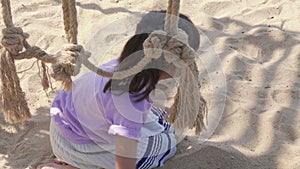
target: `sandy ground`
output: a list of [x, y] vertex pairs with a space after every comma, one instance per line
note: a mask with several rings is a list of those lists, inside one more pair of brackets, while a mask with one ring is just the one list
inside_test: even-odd
[[[202, 32], [200, 53], [203, 73], [201, 77], [203, 85], [202, 91], [208, 102], [211, 114], [209, 131], [213, 133], [215, 126], [217, 128], [211, 137], [203, 142], [195, 141], [197, 137], [191, 134], [178, 145], [178, 151], [175, 157], [168, 161], [163, 168], [170, 169], [300, 169], [300, 163], [300, 89], [300, 1], [296, 0], [183, 0], [181, 11], [189, 16]], [[1, 115], [0, 122], [0, 168], [7, 169], [14, 169], [35, 168], [38, 164], [51, 160], [52, 154], [49, 141], [49, 107], [56, 90], [60, 87], [58, 83], [53, 82], [54, 91], [44, 91], [40, 85], [38, 68], [35, 64], [31, 70], [19, 73], [23, 90], [25, 91], [33, 118], [23, 124], [10, 125], [4, 122]], [[131, 34], [135, 25], [122, 17], [127, 16], [139, 16], [147, 11], [154, 10], [166, 9], [167, 0], [121, 0], [117, 1], [103, 0], [79, 0], [77, 4], [79, 25], [79, 42], [87, 47], [97, 44], [97, 47], [90, 47], [90, 50], [100, 56], [107, 54], [104, 59], [94, 59], [95, 63], [104, 61], [119, 54], [118, 48], [107, 53], [107, 48]], [[14, 24], [20, 26], [31, 35], [28, 40], [30, 44], [39, 46], [52, 54], [57, 53], [65, 43], [64, 31], [62, 21], [61, 2], [57, 0], [21, 0], [11, 0]], [[17, 61], [18, 71], [22, 71], [33, 64], [35, 60]], [[96, 35], [105, 40], [99, 42], [92, 38], [98, 30], [102, 30]], [[1, 19], [1, 28], [5, 27]], [[213, 53], [207, 50], [213, 47]]]

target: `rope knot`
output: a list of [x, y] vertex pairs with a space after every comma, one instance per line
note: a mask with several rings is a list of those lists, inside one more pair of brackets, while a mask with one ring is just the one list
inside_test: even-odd
[[8, 50], [12, 55], [18, 55], [19, 52], [23, 50], [24, 44], [27, 38], [29, 38], [29, 34], [23, 32], [23, 30], [19, 27], [8, 27], [10, 28], [6, 28], [2, 29], [2, 32], [3, 36], [1, 42], [2, 46]]
[[165, 57], [166, 61], [170, 63], [175, 63], [173, 64], [177, 65], [176, 63], [180, 61], [180, 60], [184, 60], [186, 57], [184, 51], [187, 49], [185, 48], [190, 48], [188, 44], [188, 36], [183, 30], [179, 29], [178, 28], [177, 34], [176, 34], [172, 37], [170, 37], [170, 39], [166, 45], [165, 46], [164, 50], [169, 52], [165, 52]]
[[143, 45], [144, 45], [144, 52], [146, 56], [152, 59], [158, 59], [163, 53], [165, 59], [168, 63], [172, 63], [179, 68], [181, 64], [179, 62], [183, 60], [184, 61], [186, 62], [193, 61], [194, 57], [193, 53], [193, 49], [188, 45], [188, 36], [183, 30], [179, 29], [178, 28], [178, 33], [173, 36], [172, 37], [168, 36], [166, 32], [160, 30], [152, 32], [149, 36], [145, 41]]
[[150, 58], [153, 59], [157, 59], [162, 55], [163, 51], [163, 47], [164, 47], [168, 40], [167, 35], [165, 31], [158, 30], [151, 33], [147, 39], [145, 40], [143, 44], [145, 56]]
[[85, 51], [81, 45], [71, 44], [67, 44], [64, 48], [57, 60], [57, 63], [52, 65], [53, 71], [52, 77], [57, 80], [63, 81], [64, 84], [65, 82], [65, 89], [70, 91], [72, 84], [71, 76], [76, 76], [80, 71], [82, 60], [87, 58], [90, 57], [90, 53]]

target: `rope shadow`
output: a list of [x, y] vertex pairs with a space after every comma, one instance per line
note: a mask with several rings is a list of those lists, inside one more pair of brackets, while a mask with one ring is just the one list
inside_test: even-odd
[[36, 110], [39, 113], [23, 124], [7, 124], [4, 120], [2, 113], [1, 112], [0, 123], [1, 127], [0, 132], [1, 139], [0, 140], [0, 154], [4, 155], [1, 160], [3, 165], [2, 167], [8, 166], [12, 168], [20, 168], [22, 165], [22, 168], [36, 168], [40, 163], [47, 162], [51, 159], [52, 154], [50, 145], [49, 132], [49, 108], [41, 107]]
[[121, 7], [112, 8], [106, 9], [101, 8], [100, 6], [94, 3], [85, 3], [85, 4], [78, 2], [76, 2], [76, 5], [84, 9], [91, 10], [95, 10], [100, 12], [104, 14], [112, 14], [120, 12], [134, 14], [142, 14], [138, 12], [133, 12], [125, 8]]
[[[240, 116], [247, 111], [247, 115], [243, 114], [243, 116], [249, 116], [249, 121], [243, 122], [245, 126], [253, 126], [248, 128], [237, 138], [232, 138], [218, 143], [225, 145], [239, 145], [254, 152], [257, 145], [264, 141], [258, 139], [263, 128], [261, 127], [263, 118], [271, 107], [270, 106], [267, 99], [273, 90], [273, 83], [281, 65], [284, 65], [291, 56], [291, 51], [300, 41], [292, 35], [300, 35], [300, 32], [284, 30], [280, 27], [268, 25], [256, 25], [252, 26], [240, 21], [225, 17], [225, 18], [213, 19], [212, 29], [205, 29], [203, 30], [214, 44], [221, 38], [225, 38], [225, 43], [223, 51], [219, 54], [223, 64], [230, 62], [230, 68], [231, 72], [225, 72], [227, 81], [228, 92], [227, 93], [228, 100], [226, 105], [233, 104], [238, 108], [235, 110], [241, 110], [241, 112], [234, 112]], [[277, 168], [277, 156], [274, 157], [272, 154], [279, 154], [281, 150], [281, 145], [287, 140], [295, 140], [296, 134], [292, 126], [296, 125], [297, 113], [297, 108], [299, 108], [299, 99], [292, 99], [291, 103], [286, 107], [282, 107], [274, 117], [274, 122], [272, 122], [272, 132], [273, 140], [270, 140], [269, 150], [258, 156], [249, 158], [260, 165], [253, 168]], [[220, 131], [226, 134], [226, 127], [230, 126], [234, 122], [230, 120], [233, 111], [230, 107], [225, 110], [224, 116], [217, 130], [216, 135]], [[214, 32], [225, 29], [230, 23], [234, 23], [242, 28], [235, 34], [222, 33], [218, 34]], [[282, 130], [289, 135], [282, 140], [274, 127], [278, 121], [281, 121]], [[248, 45], [252, 46], [260, 51], [256, 58], [249, 54], [249, 49], [243, 52], [243, 48]], [[253, 105], [246, 107], [248, 95], [254, 96], [256, 100]], [[255, 77], [255, 69], [263, 70], [261, 76]], [[295, 88], [299, 90], [299, 84], [294, 83], [292, 87], [287, 89]], [[271, 166], [266, 166], [262, 163], [266, 160], [270, 161]], [[282, 50], [281, 55], [276, 55], [275, 50]], [[294, 77], [293, 81], [298, 82], [300, 77]], [[251, 91], [245, 91], [248, 86], [251, 86]], [[276, 37], [281, 37], [282, 32], [283, 38], [276, 39]], [[294, 107], [293, 110], [288, 109], [290, 106]], [[284, 113], [282, 112], [292, 112], [293, 113]], [[299, 93], [296, 89], [295, 93]], [[259, 80], [262, 80], [261, 84]]]
[[231, 169], [236, 168], [251, 169], [255, 168], [256, 164], [251, 161], [251, 159], [235, 149], [231, 147], [226, 147], [226, 150], [220, 147], [219, 147], [214, 143], [209, 143], [209, 145], [203, 145], [201, 149], [197, 151], [193, 151], [184, 156], [177, 157], [173, 158], [166, 162], [166, 164], [162, 167], [160, 168], [167, 169], [181, 169], [185, 168], [194, 169]]
[[[289, 43], [293, 44], [285, 50], [283, 55], [278, 61], [274, 63], [263, 73], [262, 78], [265, 79], [265, 83], [262, 85], [256, 87], [255, 94], [257, 97], [256, 105], [260, 105], [260, 107], [254, 106], [247, 109], [254, 113], [250, 115], [251, 117], [248, 123], [252, 125], [257, 123], [261, 114], [266, 113], [260, 110], [264, 110], [268, 109], [266, 101], [262, 98], [266, 98], [272, 90], [270, 87], [278, 69], [278, 66], [284, 63], [290, 54], [291, 53], [291, 49], [295, 44], [299, 43], [298, 40], [292, 38]], [[233, 75], [228, 75], [228, 80], [232, 80], [228, 84], [230, 88], [228, 95], [230, 97], [236, 94], [236, 88], [239, 82], [243, 82], [250, 85], [253, 83], [253, 79], [249, 77], [249, 69], [253, 68], [246, 63], [249, 63], [257, 65], [272, 61], [272, 57], [267, 57], [263, 59], [259, 60], [244, 58], [236, 58], [236, 63], [233, 69], [238, 71]], [[221, 142], [221, 144], [239, 144], [244, 142], [246, 137], [249, 142], [256, 141], [257, 134], [252, 137], [253, 133], [258, 133], [260, 129], [258, 125], [254, 126], [254, 131], [249, 129], [242, 135], [238, 139]], [[228, 42], [235, 45], [231, 46], [224, 46], [230, 49], [220, 54], [223, 61], [224, 61], [240, 47], [236, 46], [238, 41], [236, 42], [231, 42], [237, 39], [236, 38], [232, 38], [234, 35], [224, 33], [212, 38], [211, 40], [214, 41], [218, 38], [222, 37], [231, 38]], [[277, 168], [276, 161], [275, 163], [276, 157], [270, 157], [268, 153], [275, 152], [280, 152], [280, 145], [282, 142], [275, 138], [274, 139], [270, 151], [266, 152], [265, 154], [251, 159], [254, 160], [271, 159], [273, 162], [272, 166], [267, 167], [273, 168]], [[296, 124], [296, 114], [293, 109], [292, 113], [283, 117], [280, 113], [275, 117], [276, 121], [281, 121], [282, 118], [284, 123], [288, 123], [291, 125], [282, 126], [287, 133], [292, 133], [296, 132], [289, 126]], [[245, 23], [227, 18], [225, 18], [227, 23], [234, 22], [244, 27], [239, 35], [241, 36], [255, 28], [261, 27], [266, 29], [266, 30], [274, 28], [282, 30], [281, 28], [265, 25], [250, 26]], [[259, 44], [254, 40], [261, 36], [253, 36], [249, 35], [249, 43], [250, 43], [258, 48], [261, 48], [260, 44]], [[266, 41], [270, 44], [277, 44], [278, 47], [287, 41], [275, 41], [269, 36], [265, 36], [267, 37]], [[298, 107], [299, 101], [293, 100], [290, 105], [294, 107]], [[8, 158], [8, 165], [14, 166], [13, 162], [17, 159], [11, 160], [13, 159]], [[270, 56], [274, 54], [274, 50], [270, 51], [263, 55]], [[280, 112], [292, 111], [284, 106]], [[292, 143], [295, 139], [295, 134], [291, 134], [290, 140]], [[211, 148], [213, 153], [218, 155], [219, 151]], [[206, 154], [196, 153], [190, 155], [193, 156], [199, 155], [203, 156]], [[299, 34], [299, 32], [288, 31], [289, 34]], [[220, 22], [224, 22], [223, 18], [219, 19], [214, 19]], [[4, 152], [10, 151], [3, 148], [4, 154], [10, 154]], [[227, 111], [223, 120], [226, 120], [228, 112]], [[215, 31], [204, 30], [207, 32], [213, 33]], [[298, 84], [294, 83], [293, 86], [298, 88]], [[240, 62], [247, 62], [242, 65], [240, 67]], [[223, 122], [223, 126], [227, 125], [225, 121]], [[222, 27], [216, 26], [219, 30]], [[92, 6], [84, 6], [87, 8]], [[275, 130], [274, 135], [276, 138]], [[244, 97], [241, 94], [240, 97]], [[224, 159], [227, 160], [231, 159]]]

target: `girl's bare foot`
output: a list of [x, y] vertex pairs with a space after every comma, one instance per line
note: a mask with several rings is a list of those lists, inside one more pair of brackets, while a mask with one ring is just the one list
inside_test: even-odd
[[57, 164], [62, 165], [68, 165], [68, 164], [57, 158], [54, 158], [52, 161]]
[[74, 167], [70, 165], [64, 163], [60, 163], [52, 162], [54, 163], [49, 163], [43, 164], [38, 166], [37, 169], [80, 169], [75, 167]]

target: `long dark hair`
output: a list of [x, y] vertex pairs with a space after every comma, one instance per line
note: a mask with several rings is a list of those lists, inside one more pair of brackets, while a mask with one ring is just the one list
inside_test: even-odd
[[[160, 70], [158, 69], [151, 68], [149, 69], [145, 69], [138, 73], [133, 77], [129, 77], [125, 79], [119, 80], [109, 80], [109, 81], [105, 86], [103, 91], [105, 92], [112, 87], [112, 83], [117, 85], [113, 85], [113, 89], [120, 90], [126, 90], [130, 93], [134, 95], [136, 99], [134, 101], [138, 102], [148, 97], [152, 90], [154, 90], [160, 76]], [[136, 64], [144, 55], [143, 48], [143, 42], [148, 38], [149, 34], [147, 33], [141, 33], [143, 34], [138, 34], [129, 39], [124, 47], [124, 48], [118, 61], [120, 62], [119, 66], [117, 70], [120, 70], [127, 69], [132, 66], [132, 62]], [[128, 81], [130, 81], [129, 86], [128, 85]], [[129, 59], [129, 55], [130, 57], [130, 62]]]
[[[143, 51], [143, 44], [144, 42], [152, 31], [160, 29], [161, 30], [163, 29], [164, 21], [166, 11], [154, 11], [149, 13], [143, 17], [138, 25], [137, 24], [136, 34], [128, 40], [124, 47], [120, 57], [118, 61], [120, 63], [117, 70], [124, 70], [129, 68], [138, 63], [145, 55]], [[161, 70], [166, 64], [162, 56], [159, 59], [155, 60], [151, 63], [155, 68], [152, 69], [150, 65], [143, 70], [132, 77], [120, 80], [109, 80], [102, 91], [105, 92], [110, 89], [122, 91], [126, 91], [134, 95], [135, 100], [133, 101], [138, 102], [148, 98], [149, 94], [155, 89], [155, 87], [159, 80], [161, 74]], [[180, 14], [179, 27], [187, 33], [189, 37], [189, 45], [196, 50], [199, 46], [199, 34], [197, 29], [192, 22], [186, 15]]]

